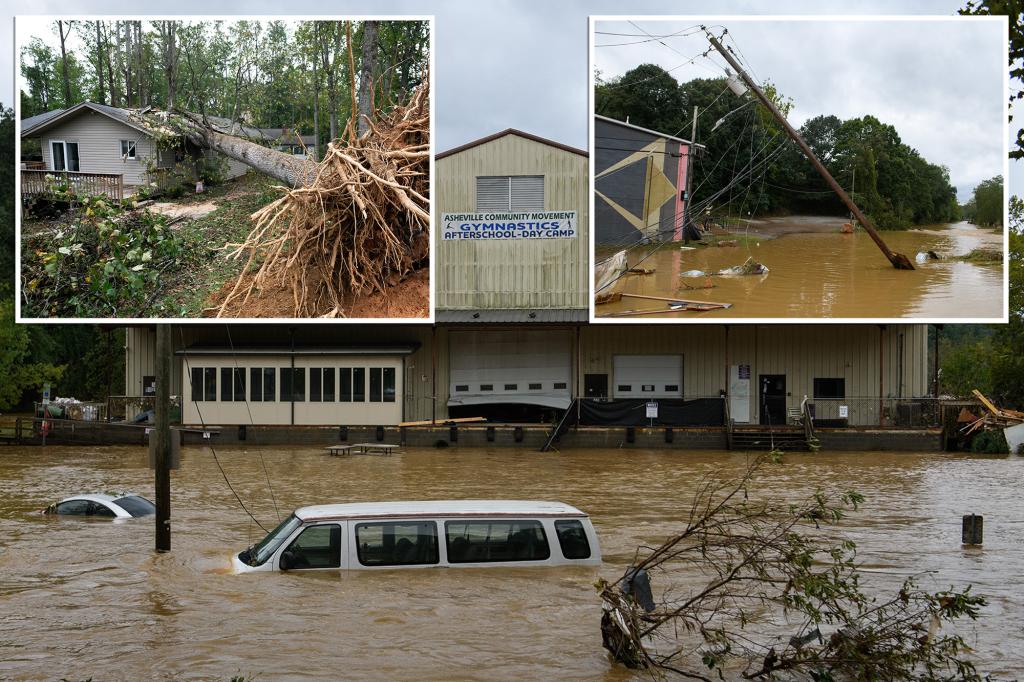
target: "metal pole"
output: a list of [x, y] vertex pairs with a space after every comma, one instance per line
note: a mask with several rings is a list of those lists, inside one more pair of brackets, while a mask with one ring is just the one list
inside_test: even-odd
[[687, 155], [686, 201], [684, 207], [683, 231], [684, 237], [684, 242], [686, 242], [686, 233], [687, 225], [691, 223], [693, 219], [690, 208], [692, 199], [692, 182], [693, 168], [692, 159], [695, 151], [696, 145], [697, 122], [698, 116], [698, 107], [694, 105], [691, 137]]
[[772, 114], [788, 134], [797, 144], [818, 172], [854, 215], [890, 262], [896, 269], [915, 270], [914, 266], [906, 256], [891, 251], [882, 239], [873, 225], [860, 210], [850, 196], [842, 188], [823, 165], [797, 131], [790, 125], [783, 115], [761, 89], [743, 69], [728, 50], [709, 32], [706, 36], [712, 45], [736, 71], [761, 102]]
[[171, 435], [170, 425], [171, 361], [171, 326], [167, 324], [158, 324], [156, 328], [156, 384], [155, 428], [150, 437], [156, 439], [155, 452], [155, 485], [156, 507], [155, 548], [158, 552], [171, 551], [170, 506], [170, 493]]

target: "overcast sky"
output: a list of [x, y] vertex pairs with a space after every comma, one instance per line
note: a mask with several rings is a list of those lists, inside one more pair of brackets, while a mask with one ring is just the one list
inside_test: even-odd
[[[1004, 110], [1005, 53], [1002, 26], [997, 21], [961, 18], [939, 21], [917, 19], [873, 21], [713, 20], [729, 31], [725, 43], [737, 49], [758, 80], [772, 82], [795, 104], [788, 118], [797, 127], [813, 116], [833, 114], [845, 120], [870, 114], [896, 127], [901, 139], [930, 162], [947, 166], [962, 203], [968, 199], [977, 183], [1002, 173], [1005, 135]], [[692, 32], [693, 21], [641, 21], [629, 22], [595, 22], [594, 63], [605, 79], [614, 78], [639, 65], [652, 62], [670, 71], [678, 82], [723, 75], [724, 60], [716, 54], [684, 66], [690, 57], [702, 53], [709, 45], [702, 32]], [[645, 32], [658, 36], [675, 35], [662, 41], [643, 41]], [[711, 30], [718, 37], [724, 29], [717, 27]], [[699, 120], [701, 125], [713, 125], [714, 121]]]
[[[286, 7], [290, 15], [313, 15], [354, 13], [431, 14], [436, 17], [436, 147], [438, 152], [512, 126], [580, 148], [586, 148], [589, 77], [587, 46], [588, 14], [642, 14], [721, 15], [854, 13], [861, 14], [954, 14], [963, 2], [946, 0], [882, 0], [824, 3], [817, 0], [715, 0], [683, 0], [623, 2], [611, 0], [544, 2], [528, 0], [479, 1], [455, 0], [383, 0], [354, 2], [313, 0], [225, 2], [214, 5], [204, 0], [181, 0], [140, 5], [137, 1], [37, 0], [33, 2], [2, 0], [6, 18], [18, 14], [104, 14], [114, 18], [137, 14], [144, 6], [147, 12], [193, 16], [215, 11], [219, 14], [241, 13], [275, 15]], [[782, 61], [787, 50], [801, 45], [779, 43], [776, 50], [757, 49], [758, 40], [743, 39], [742, 48], [759, 76], [770, 75], [804, 112], [825, 105], [825, 100], [816, 100], [810, 89], [788, 82], [798, 70]], [[876, 39], [856, 46], [844, 41], [842, 50], [831, 43], [826, 51], [839, 62], [878, 52], [908, 59], [916, 48], [934, 60], [958, 57], [946, 44], [930, 44], [918, 35], [904, 36], [905, 49], [890, 48]], [[13, 103], [14, 59], [13, 21], [0, 21], [0, 44], [11, 46], [0, 54], [0, 102]], [[974, 83], [950, 79], [921, 94], [937, 98], [945, 85], [944, 105]], [[956, 136], [972, 126], [961, 122], [943, 132], [952, 147], [958, 143]], [[933, 156], [907, 134], [903, 136], [930, 160], [943, 160]], [[1024, 187], [1012, 176], [1010, 188], [1024, 195]], [[958, 68], [973, 61], [973, 55], [960, 55]], [[823, 54], [815, 54], [811, 63], [825, 59]], [[858, 87], [846, 89], [851, 100]], [[829, 106], [828, 110], [841, 115], [842, 110]]]

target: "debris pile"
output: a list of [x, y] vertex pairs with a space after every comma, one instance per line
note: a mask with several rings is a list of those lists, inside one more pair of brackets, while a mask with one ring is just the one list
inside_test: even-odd
[[1024, 424], [1024, 412], [998, 407], [991, 402], [979, 391], [975, 389], [972, 392], [986, 410], [981, 416], [967, 422], [966, 426], [961, 430], [962, 436], [968, 436], [982, 429], [1007, 429]]
[[226, 245], [231, 258], [249, 257], [245, 268], [219, 307], [217, 317], [248, 300], [256, 290], [275, 287], [291, 288], [295, 317], [343, 317], [345, 294], [372, 294], [398, 282], [429, 256], [429, 159], [429, 86], [425, 80], [413, 93], [409, 102], [371, 120], [367, 132], [356, 138], [354, 120], [350, 120], [341, 139], [331, 142], [311, 181], [294, 188], [281, 188], [285, 195], [251, 215], [255, 225], [243, 243]]

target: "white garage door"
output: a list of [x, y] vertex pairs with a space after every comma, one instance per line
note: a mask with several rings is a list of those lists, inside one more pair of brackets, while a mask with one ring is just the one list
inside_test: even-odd
[[566, 409], [571, 401], [571, 358], [569, 333], [562, 331], [542, 331], [511, 330], [500, 332], [452, 332], [450, 339], [450, 370], [449, 405], [464, 405], [506, 403], [529, 404]]
[[612, 394], [614, 398], [683, 398], [683, 355], [616, 355], [613, 359], [613, 390]]

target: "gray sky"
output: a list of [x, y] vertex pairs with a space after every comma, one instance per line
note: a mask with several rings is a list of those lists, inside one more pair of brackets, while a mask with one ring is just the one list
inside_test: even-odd
[[[360, 2], [293, 0], [285, 5], [276, 1], [252, 0], [214, 4], [201, 0], [155, 1], [145, 6], [133, 1], [37, 0], [31, 3], [1, 0], [0, 44], [10, 47], [0, 54], [0, 102], [13, 103], [14, 65], [13, 15], [21, 13], [70, 15], [98, 13], [117, 17], [137, 14], [143, 6], [148, 13], [177, 14], [197, 18], [204, 12], [277, 15], [285, 6], [294, 16], [374, 12], [382, 14], [433, 14], [436, 19], [436, 147], [438, 152], [512, 126], [580, 148], [588, 147], [587, 128], [589, 78], [587, 46], [588, 14], [670, 14], [674, 15], [727, 14], [814, 14], [829, 13], [888, 14], [954, 14], [962, 2], [946, 0], [880, 0], [824, 3], [818, 0], [778, 0], [770, 3], [753, 0], [654, 0], [626, 3], [610, 0], [543, 2], [532, 0], [418, 0], [364, 0]], [[776, 73], [772, 63], [758, 64], [744, 40], [744, 53], [755, 62], [757, 74]], [[1011, 188], [1024, 195], [1024, 186], [1014, 187], [1016, 178], [1011, 178]], [[953, 95], [963, 84], [952, 84], [947, 93]], [[868, 47], [875, 51], [880, 46], [872, 40]], [[809, 109], [811, 101], [799, 103]]]
[[[817, 115], [834, 114], [845, 120], [870, 114], [895, 126], [903, 142], [918, 150], [930, 162], [947, 166], [961, 201], [967, 201], [977, 183], [1002, 173], [1005, 135], [1004, 108], [1005, 55], [1002, 26], [995, 21], [959, 18], [949, 21], [871, 21], [713, 20], [728, 29], [726, 44], [738, 48], [747, 66], [761, 81], [770, 80], [795, 104], [788, 118], [796, 126]], [[594, 60], [604, 79], [610, 79], [646, 62], [669, 69], [678, 82], [723, 75], [723, 71], [705, 59], [676, 69], [710, 45], [702, 33], [689, 34], [694, 21], [637, 21], [633, 22], [597, 22], [595, 31], [630, 35], [595, 35]], [[640, 42], [645, 32], [655, 35], [682, 34], [664, 41]], [[712, 55], [716, 64], [726, 65], [717, 53]], [[714, 121], [699, 120], [701, 126], [712, 126]], [[716, 27], [711, 31], [718, 37], [723, 29]]]

